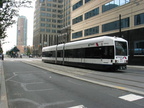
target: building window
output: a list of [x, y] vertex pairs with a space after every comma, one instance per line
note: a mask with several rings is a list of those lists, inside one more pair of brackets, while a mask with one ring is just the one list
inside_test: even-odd
[[73, 5], [73, 10], [74, 10], [82, 6], [83, 4], [83, 0], [80, 0], [80, 1]]
[[62, 0], [58, 0], [58, 3], [62, 3], [63, 1]]
[[62, 23], [62, 20], [59, 20], [56, 22], [61, 23]]
[[45, 21], [45, 18], [41, 18], [41, 21]]
[[46, 13], [42, 13], [41, 11], [41, 16], [46, 16]]
[[41, 27], [45, 27], [45, 23], [41, 23]]
[[45, 8], [43, 7], [39, 8], [42, 10], [40, 11], [45, 11]]
[[99, 14], [99, 8], [96, 8], [86, 13], [85, 14], [85, 19], [86, 19], [90, 18]]
[[49, 3], [46, 5], [49, 7], [51, 7], [51, 4]]
[[46, 24], [46, 27], [51, 27], [51, 24]]
[[51, 8], [47, 8], [47, 11], [51, 12]]
[[51, 19], [46, 19], [47, 22], [51, 22]]
[[51, 20], [53, 21], [51, 22], [56, 23], [56, 20], [54, 19]]
[[[105, 24], [102, 25], [102, 32], [107, 32], [108, 31], [115, 30], [119, 29], [119, 20]], [[129, 27], [129, 18], [124, 18], [126, 19], [122, 19], [121, 22], [121, 28], [124, 28]]]
[[99, 33], [99, 27], [97, 25], [96, 27], [90, 28], [85, 30], [84, 33], [85, 36], [91, 35]]
[[92, 0], [85, 0], [85, 4], [86, 3], [90, 1]]
[[82, 37], [82, 31], [77, 32], [72, 34], [72, 39], [78, 38]]
[[45, 1], [46, 0], [40, 0], [41, 3]]
[[119, 6], [125, 5], [126, 4], [130, 2], [130, 0], [112, 0], [112, 1], [103, 5], [102, 6], [102, 12], [104, 12], [110, 10]]
[[52, 17], [55, 18], [56, 18], [56, 14], [52, 14]]
[[56, 33], [57, 31], [56, 30], [52, 30], [52, 33]]
[[52, 27], [55, 28], [56, 28], [56, 25], [52, 24]]
[[62, 25], [57, 25], [58, 28], [62, 28]]
[[53, 4], [53, 7], [57, 7], [57, 5], [55, 4]]
[[63, 8], [63, 5], [58, 5], [58, 8]]
[[144, 13], [136, 15], [134, 17], [134, 24], [137, 25], [144, 24]]
[[79, 22], [83, 21], [83, 16], [82, 15], [78, 17], [77, 16], [74, 20], [73, 18], [73, 24], [79, 23]]
[[50, 29], [46, 29], [46, 32], [50, 33], [51, 30]]
[[56, 9], [52, 9], [52, 12], [56, 12], [57, 10]]
[[46, 16], [51, 17], [51, 14], [49, 13], [46, 14], [48, 15]]
[[63, 15], [57, 15], [57, 17], [62, 19]]
[[40, 29], [40, 32], [45, 32], [45, 29]]
[[142, 41], [135, 41], [134, 44], [134, 55], [144, 55], [144, 40], [140, 40]]

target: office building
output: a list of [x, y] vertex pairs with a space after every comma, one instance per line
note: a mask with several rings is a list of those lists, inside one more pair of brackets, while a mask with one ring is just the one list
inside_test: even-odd
[[72, 11], [71, 12], [71, 29], [73, 30], [71, 34], [71, 38], [70, 41], [74, 41], [84, 39], [90, 38], [107, 35], [121, 37], [125, 39], [129, 42], [129, 64], [131, 64], [144, 65], [144, 14], [144, 1], [142, 0], [71, 0]]
[[46, 46], [50, 46], [53, 45], [58, 44], [58, 37], [60, 38], [59, 34], [61, 34], [61, 30], [63, 23], [63, 0], [36, 0], [35, 4], [34, 21], [33, 45], [33, 54], [36, 56], [41, 56], [42, 52], [42, 47]]
[[20, 16], [18, 17], [17, 26], [17, 47], [20, 51], [20, 54], [24, 54], [26, 52], [27, 40], [27, 18], [24, 16]]

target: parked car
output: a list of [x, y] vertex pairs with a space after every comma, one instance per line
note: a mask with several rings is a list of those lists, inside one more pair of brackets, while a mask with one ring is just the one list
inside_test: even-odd
[[29, 58], [33, 58], [33, 55], [29, 55]]

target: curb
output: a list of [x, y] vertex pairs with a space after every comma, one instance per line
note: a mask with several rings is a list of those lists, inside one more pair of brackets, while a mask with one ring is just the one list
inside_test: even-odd
[[0, 90], [1, 88], [0, 92], [1, 90], [0, 95], [0, 108], [8, 108], [8, 103], [6, 89], [5, 80], [3, 68], [3, 61], [0, 61], [0, 75], [1, 79], [0, 77], [1, 82], [0, 80], [1, 84], [0, 86], [1, 86]]

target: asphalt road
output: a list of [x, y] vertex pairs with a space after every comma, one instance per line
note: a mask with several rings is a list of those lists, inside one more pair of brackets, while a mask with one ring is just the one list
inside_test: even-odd
[[68, 77], [61, 75], [48, 71], [23, 63], [20, 61], [11, 61], [7, 60], [2, 64], [4, 64], [4, 68], [6, 84], [7, 94], [8, 98], [9, 108], [144, 108], [144, 99], [142, 95], [137, 94], [117, 89], [103, 86], [94, 84], [79, 80]]

